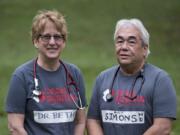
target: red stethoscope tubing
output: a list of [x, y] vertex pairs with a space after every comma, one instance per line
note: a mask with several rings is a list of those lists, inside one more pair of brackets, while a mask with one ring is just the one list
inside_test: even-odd
[[[66, 82], [67, 90], [71, 98], [75, 105], [78, 109], [83, 109], [86, 107], [83, 107], [82, 102], [80, 95], [79, 90], [77, 86], [75, 81], [74, 80], [72, 76], [65, 65], [61, 60], [59, 60], [60, 64], [64, 67], [66, 74]], [[38, 95], [39, 97], [41, 93], [39, 87], [39, 83], [37, 77], [36, 70], [37, 62], [38, 58], [36, 58], [36, 59], [33, 66], [33, 74], [34, 80], [35, 90], [33, 90], [33, 97], [34, 95], [33, 99], [37, 102], [39, 102]], [[77, 98], [78, 98], [79, 102], [79, 104], [75, 101], [74, 96], [71, 94], [70, 87], [68, 86], [73, 85], [75, 89]]]

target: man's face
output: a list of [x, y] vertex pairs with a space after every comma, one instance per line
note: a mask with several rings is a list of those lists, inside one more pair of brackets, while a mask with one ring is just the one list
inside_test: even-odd
[[145, 56], [147, 52], [148, 47], [146, 46], [148, 45], [142, 45], [143, 43], [142, 44], [141, 34], [139, 30], [134, 26], [130, 24], [124, 26], [119, 29], [116, 35], [115, 42], [115, 51], [117, 56], [118, 62], [122, 65], [140, 65], [144, 62]]

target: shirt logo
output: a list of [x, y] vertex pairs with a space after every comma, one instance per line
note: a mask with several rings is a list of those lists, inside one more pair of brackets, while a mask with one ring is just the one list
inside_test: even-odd
[[144, 111], [119, 111], [107, 110], [103, 110], [101, 111], [102, 115], [102, 121], [106, 123], [124, 124], [143, 124], [145, 122], [144, 119]]

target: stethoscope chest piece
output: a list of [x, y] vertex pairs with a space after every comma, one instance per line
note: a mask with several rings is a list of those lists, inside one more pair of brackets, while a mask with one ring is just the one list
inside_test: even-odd
[[113, 97], [110, 90], [108, 89], [106, 89], [103, 93], [103, 98], [105, 102], [111, 102], [113, 99]]
[[108, 93], [106, 96], [106, 98], [107, 102], [111, 102], [113, 99], [113, 97], [111, 93]]

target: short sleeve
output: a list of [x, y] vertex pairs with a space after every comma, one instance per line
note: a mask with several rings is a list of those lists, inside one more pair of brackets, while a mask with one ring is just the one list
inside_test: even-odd
[[9, 88], [6, 100], [6, 109], [5, 107], [6, 112], [17, 113], [25, 113], [26, 97], [26, 92], [23, 80], [21, 80], [23, 79], [17, 76], [18, 75], [13, 75], [10, 81]]
[[89, 107], [87, 117], [91, 119], [95, 119], [100, 120], [101, 116], [100, 112], [100, 108], [99, 103], [100, 105], [99, 100], [99, 94], [98, 94], [100, 90], [99, 86], [100, 88], [100, 82], [99, 84], [100, 80], [98, 76], [94, 85], [93, 92], [91, 98]]
[[176, 92], [171, 79], [167, 74], [165, 75], [160, 74], [156, 82], [154, 93], [153, 102], [154, 109], [153, 107], [153, 114], [155, 118], [160, 117], [164, 117], [169, 118], [176, 119], [177, 104], [176, 93]]

